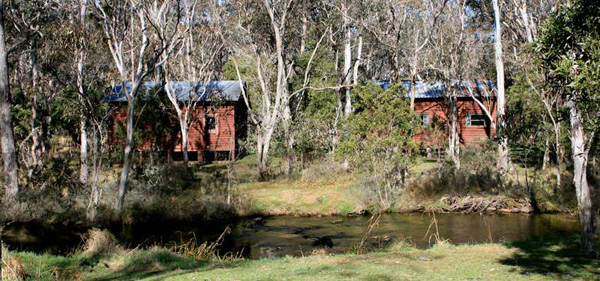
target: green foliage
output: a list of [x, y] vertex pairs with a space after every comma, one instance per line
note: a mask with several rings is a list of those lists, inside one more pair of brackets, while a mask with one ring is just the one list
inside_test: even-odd
[[396, 85], [386, 91], [376, 85], [361, 85], [354, 88], [356, 111], [347, 121], [348, 132], [337, 150], [338, 158], [344, 158], [352, 161], [353, 166], [369, 175], [367, 178], [363, 179], [360, 189], [368, 192], [364, 197], [367, 205], [376, 204], [379, 209], [385, 211], [392, 207], [400, 193], [400, 189], [406, 182], [409, 164], [414, 161], [417, 146], [413, 140], [413, 136], [420, 127], [416, 117], [409, 107], [406, 100], [399, 97], [398, 93], [404, 92], [401, 86]]
[[406, 167], [412, 159], [410, 155], [414, 154], [417, 147], [412, 138], [420, 127], [416, 117], [409, 108], [407, 101], [398, 96], [398, 93], [403, 92], [402, 86], [395, 86], [386, 91], [376, 85], [359, 85], [354, 90], [357, 100], [355, 101], [356, 111], [348, 120], [348, 134], [340, 145], [338, 152], [339, 157], [352, 157], [356, 163], [363, 169], [374, 171], [378, 170], [375, 164], [368, 163], [380, 161], [391, 162], [394, 170], [402, 166]]
[[551, 86], [559, 89], [567, 98], [572, 97], [584, 117], [584, 128], [590, 132], [597, 131], [600, 126], [600, 27], [600, 2], [593, 0], [578, 0], [572, 2], [570, 6], [564, 8], [555, 16], [549, 19], [542, 30], [542, 34], [536, 43], [534, 48], [539, 57], [539, 62], [549, 73]]
[[[323, 155], [333, 150], [335, 145], [335, 140], [338, 134], [336, 129], [340, 127], [342, 122], [341, 112], [338, 112], [338, 94], [333, 90], [325, 90], [321, 91], [307, 90], [303, 95], [296, 103], [301, 110], [296, 113], [295, 127], [297, 143], [296, 148], [302, 155], [316, 156]], [[314, 57], [311, 68], [312, 69], [309, 84], [314, 87], [324, 87], [336, 85], [337, 81], [337, 73], [335, 67], [335, 53], [332, 49], [325, 47], [321, 47]], [[305, 68], [313, 52], [306, 52], [301, 59], [301, 68]], [[302, 85], [304, 77], [298, 77], [294, 87], [299, 89]]]
[[543, 137], [548, 134], [552, 134], [552, 128], [547, 126], [551, 125], [550, 121], [544, 119], [549, 119], [541, 101], [531, 89], [524, 75], [518, 75], [515, 80], [513, 85], [508, 89], [507, 110], [507, 130], [509, 139], [520, 142], [527, 142], [534, 138], [538, 140], [538, 144], [542, 145], [543, 143], [539, 137]]

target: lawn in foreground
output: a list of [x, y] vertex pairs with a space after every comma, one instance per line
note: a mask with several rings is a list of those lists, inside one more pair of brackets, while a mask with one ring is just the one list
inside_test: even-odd
[[28, 276], [34, 280], [68, 280], [80, 278], [84, 280], [558, 280], [600, 280], [600, 264], [598, 260], [585, 258], [579, 251], [577, 236], [570, 236], [565, 238], [538, 239], [508, 244], [452, 245], [445, 244], [426, 250], [402, 247], [361, 255], [318, 255], [298, 258], [288, 257], [267, 260], [201, 261], [181, 256], [164, 249], [140, 250], [91, 259], [79, 254], [69, 257], [42, 256], [24, 253], [11, 253], [25, 265]]

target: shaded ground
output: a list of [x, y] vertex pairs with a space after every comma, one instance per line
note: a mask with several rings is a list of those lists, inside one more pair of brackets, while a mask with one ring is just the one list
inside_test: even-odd
[[[509, 257], [501, 259], [500, 263], [518, 268], [520, 273], [525, 274], [536, 274], [560, 276], [569, 279], [578, 278], [587, 279], [587, 278], [600, 280], [600, 260], [596, 259], [591, 259], [589, 255], [584, 252], [578, 235], [567, 235], [569, 236], [543, 237], [528, 240], [509, 243], [507, 245], [509, 248], [518, 250]], [[596, 243], [596, 249], [599, 249], [600, 243]]]

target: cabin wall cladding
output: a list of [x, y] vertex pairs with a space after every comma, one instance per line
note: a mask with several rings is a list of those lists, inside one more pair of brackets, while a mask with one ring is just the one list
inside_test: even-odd
[[[461, 98], [457, 100], [458, 114], [458, 127], [460, 142], [463, 145], [474, 144], [496, 137], [496, 131], [483, 109], [474, 101], [470, 98]], [[428, 125], [424, 124], [425, 128], [423, 132], [418, 133], [414, 138], [415, 141], [421, 142], [426, 146], [444, 145], [447, 140], [448, 122], [447, 123], [449, 109], [443, 99], [426, 99], [418, 100], [415, 101], [415, 113], [418, 115], [427, 115]], [[483, 103], [488, 108], [495, 122], [496, 114], [495, 101]], [[437, 134], [433, 129], [434, 126], [438, 126]], [[480, 124], [485, 121], [485, 124]], [[483, 120], [479, 119], [483, 117]]]
[[[241, 98], [241, 86], [245, 87], [245, 82], [240, 85], [240, 81], [217, 81], [198, 86], [190, 82], [174, 82], [175, 87], [174, 91], [178, 100], [183, 103], [193, 99], [198, 101], [190, 103], [195, 105], [190, 112], [190, 119], [188, 133], [188, 152], [191, 160], [196, 159], [200, 162], [213, 159], [205, 156], [214, 156], [219, 153], [227, 158], [235, 158], [240, 152], [239, 142], [247, 136], [247, 109]], [[174, 117], [170, 122], [174, 129], [174, 134], [161, 141], [148, 137], [136, 145], [137, 151], [165, 151], [169, 160], [181, 157], [172, 157], [184, 151], [181, 136], [180, 125]], [[110, 142], [119, 143], [123, 142], [116, 133], [119, 128], [126, 121], [126, 110], [124, 106], [124, 97], [120, 88], [115, 88], [108, 101], [118, 108], [113, 115], [113, 122]], [[148, 89], [152, 89], [157, 85], [147, 82], [144, 86]], [[149, 125], [144, 128], [135, 128], [141, 130], [151, 131], [153, 126]], [[157, 143], [162, 143], [163, 147], [158, 147]], [[186, 112], [186, 107], [182, 107], [182, 111]], [[145, 134], [149, 136], [153, 134]]]
[[[406, 90], [398, 96], [409, 99], [414, 91], [415, 98], [415, 112], [423, 121], [424, 129], [414, 136], [414, 140], [426, 147], [442, 147], [446, 145], [450, 128], [448, 117], [450, 110], [444, 97], [448, 96], [448, 91], [453, 91], [457, 98], [458, 120], [458, 129], [460, 144], [465, 145], [477, 143], [496, 137], [496, 131], [493, 124], [496, 120], [496, 90], [492, 82], [487, 80], [435, 81], [418, 81], [414, 82], [415, 91], [411, 90], [414, 84], [410, 81], [406, 80], [400, 82]], [[387, 81], [375, 83], [387, 90], [393, 85]], [[475, 100], [477, 98], [490, 113], [492, 121], [486, 114], [484, 109]]]

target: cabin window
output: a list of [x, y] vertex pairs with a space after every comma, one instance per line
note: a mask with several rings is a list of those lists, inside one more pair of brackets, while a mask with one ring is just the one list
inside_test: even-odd
[[217, 120], [216, 116], [206, 116], [205, 121], [205, 126], [206, 130], [211, 131], [216, 131], [217, 129]]
[[419, 114], [419, 118], [421, 119], [422, 123], [422, 125], [426, 127], [429, 126], [430, 122], [429, 115], [427, 114]]
[[466, 125], [469, 126], [486, 126], [486, 120], [485, 115], [479, 114], [469, 114], [467, 117], [466, 121]]

